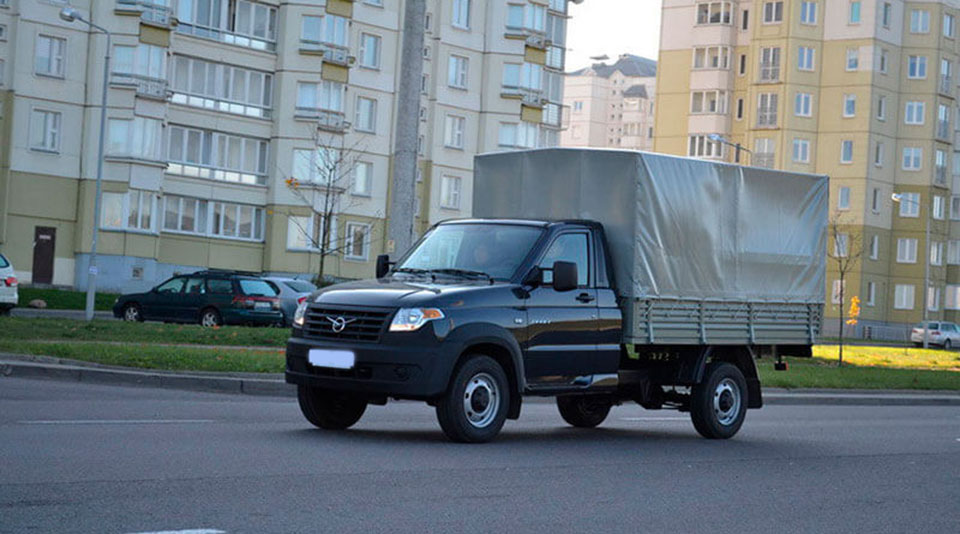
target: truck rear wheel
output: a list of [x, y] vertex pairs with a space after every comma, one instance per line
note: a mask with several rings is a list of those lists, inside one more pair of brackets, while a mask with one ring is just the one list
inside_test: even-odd
[[341, 430], [351, 427], [361, 418], [367, 406], [367, 400], [349, 394], [300, 385], [298, 389], [298, 400], [302, 413], [309, 422], [320, 428], [330, 430]]
[[572, 426], [580, 428], [594, 428], [603, 422], [609, 414], [612, 404], [608, 399], [594, 395], [569, 395], [565, 396], [558, 396], [556, 400], [561, 417]]
[[506, 419], [510, 401], [507, 376], [501, 366], [495, 359], [482, 355], [473, 355], [466, 360], [455, 373], [448, 391], [437, 403], [436, 408], [438, 421], [444, 433], [453, 441], [467, 443], [480, 443], [492, 440], [500, 431]]
[[712, 362], [707, 367], [703, 382], [693, 387], [690, 406], [691, 418], [695, 428], [704, 437], [710, 439], [728, 439], [738, 432], [744, 421], [747, 407], [746, 396], [747, 389], [745, 379], [741, 371], [735, 365], [724, 362]]

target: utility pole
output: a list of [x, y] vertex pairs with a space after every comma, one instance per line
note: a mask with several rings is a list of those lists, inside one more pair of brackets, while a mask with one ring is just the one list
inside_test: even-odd
[[413, 243], [419, 131], [419, 117], [425, 27], [426, 0], [405, 0], [404, 19], [401, 58], [401, 72], [399, 81], [397, 115], [395, 134], [391, 197], [387, 222], [387, 252], [399, 255], [405, 253]]

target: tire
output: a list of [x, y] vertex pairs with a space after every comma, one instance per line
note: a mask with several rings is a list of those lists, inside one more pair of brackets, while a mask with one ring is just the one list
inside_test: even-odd
[[510, 393], [506, 374], [500, 364], [490, 357], [483, 355], [471, 355], [455, 372], [447, 393], [437, 402], [436, 411], [439, 424], [448, 438], [455, 442], [468, 443], [477, 443], [488, 442], [497, 436], [505, 422], [510, 402]]
[[138, 303], [130, 303], [125, 305], [122, 311], [122, 319], [127, 322], [143, 322], [144, 318], [142, 313], [142, 309]]
[[223, 325], [222, 317], [218, 310], [214, 308], [208, 308], [201, 311], [199, 322], [201, 326], [208, 327], [218, 327]]
[[943, 344], [943, 349], [946, 350], [951, 350], [952, 348], [952, 344], [950, 340], [951, 339], [946, 339]]
[[603, 422], [609, 414], [612, 404], [608, 398], [586, 395], [571, 395], [569, 396], [558, 396], [556, 400], [561, 417], [569, 424], [578, 428], [594, 428]]
[[297, 390], [300, 409], [307, 420], [316, 427], [327, 430], [343, 430], [350, 427], [360, 420], [368, 404], [366, 400], [349, 394], [300, 385]]
[[691, 418], [695, 428], [704, 437], [710, 439], [728, 439], [738, 432], [744, 421], [747, 407], [747, 390], [745, 378], [740, 370], [735, 365], [724, 362], [712, 362], [707, 367], [703, 382], [693, 387], [691, 398]]

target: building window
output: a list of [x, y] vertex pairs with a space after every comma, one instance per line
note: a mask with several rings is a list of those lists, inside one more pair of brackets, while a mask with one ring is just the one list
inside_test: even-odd
[[930, 257], [930, 264], [933, 265], [938, 266], [942, 265], [943, 261], [943, 242], [931, 242]]
[[911, 55], [908, 59], [908, 78], [913, 79], [925, 79], [927, 76], [927, 56], [917, 56]]
[[874, 234], [871, 238], [869, 250], [869, 259], [873, 260], [877, 260], [879, 257], [879, 236]]
[[811, 47], [800, 46], [798, 49], [798, 69], [804, 71], [814, 71], [814, 65], [815, 49]]
[[731, 24], [732, 7], [731, 2], [727, 1], [703, 2], [697, 4], [697, 24]]
[[917, 259], [917, 250], [918, 240], [914, 238], [899, 238], [897, 242], [897, 263], [916, 263]]
[[851, 1], [849, 5], [848, 18], [849, 24], [859, 24], [861, 21], [861, 2], [858, 0], [854, 1]]
[[846, 186], [838, 187], [837, 210], [849, 210], [850, 206], [850, 188]]
[[574, 101], [573, 106], [573, 111], [576, 112], [582, 112], [583, 108], [583, 101], [577, 100], [579, 101]]
[[303, 16], [301, 23], [301, 44], [312, 45], [327, 44], [343, 49], [347, 48], [349, 43], [348, 18], [328, 14], [323, 16]]
[[834, 256], [838, 258], [843, 258], [848, 256], [849, 250], [849, 235], [845, 233], [839, 233], [835, 235], [834, 250]]
[[776, 127], [778, 122], [778, 95], [775, 93], [762, 93], [758, 95], [758, 108], [757, 127]]
[[111, 229], [130, 230], [146, 232], [155, 232], [154, 222], [157, 205], [157, 196], [150, 192], [135, 190], [130, 190], [125, 193], [102, 193], [101, 227]]
[[334, 82], [328, 80], [324, 80], [318, 83], [314, 82], [299, 82], [297, 86], [297, 102], [296, 107], [300, 110], [323, 110], [337, 112], [343, 112], [343, 101], [344, 85], [340, 83]]
[[760, 62], [760, 82], [775, 82], [779, 81], [780, 51], [780, 47], [766, 47], [761, 49]]
[[883, 27], [889, 29], [891, 24], [892, 14], [892, 4], [889, 2], [884, 2], [881, 9], [881, 21]]
[[335, 252], [337, 245], [336, 241], [337, 231], [337, 219], [334, 215], [329, 218], [329, 224], [325, 224], [326, 217], [315, 213], [310, 216], [288, 216], [287, 250], [300, 250], [307, 251], [323, 249], [329, 253]]
[[539, 134], [537, 125], [527, 122], [518, 123], [501, 123], [499, 127], [498, 136], [498, 143], [500, 147], [509, 148], [535, 148], [538, 142]]
[[[743, 120], [744, 108], [744, 99], [741, 98], [737, 100], [737, 105], [736, 120]], [[648, 137], [652, 137], [652, 133]], [[652, 132], [652, 127], [651, 130]]]
[[51, 111], [39, 109], [33, 109], [31, 115], [30, 130], [29, 132], [31, 149], [48, 152], [59, 152], [62, 116], [60, 112]]
[[65, 67], [65, 61], [64, 57], [66, 45], [65, 39], [43, 35], [38, 35], [36, 43], [35, 60], [35, 73], [41, 75], [60, 77], [64, 77]]
[[795, 96], [795, 115], [801, 117], [812, 117], [812, 94], [799, 92]]
[[367, 261], [369, 257], [369, 243], [370, 225], [356, 222], [347, 222], [346, 229], [344, 252], [344, 258], [350, 260]]
[[918, 193], [905, 193], [901, 193], [901, 198], [899, 212], [899, 217], [906, 217], [915, 218], [919, 216], [920, 194]]
[[294, 149], [290, 176], [300, 182], [327, 185], [339, 186], [344, 185], [342, 181], [350, 170], [345, 168], [347, 163], [342, 156], [342, 152], [335, 148], [319, 146], [311, 149]]
[[[261, 3], [256, 3], [244, 0], [216, 2], [180, 0], [176, 15], [178, 20], [177, 31], [217, 40], [228, 43], [252, 48], [273, 50], [275, 46], [277, 25], [276, 18], [277, 8]], [[144, 4], [169, 5], [169, 2], [160, 2], [155, 0]]]
[[912, 285], [897, 284], [895, 287], [895, 297], [894, 308], [902, 310], [912, 310], [914, 307], [914, 291], [915, 287]]
[[865, 301], [865, 305], [868, 306], [873, 307], [875, 304], [876, 288], [876, 284], [873, 282], [867, 282], [867, 293]]
[[461, 178], [456, 176], [442, 175], [441, 180], [440, 206], [447, 209], [460, 210], [461, 186]]
[[170, 100], [174, 103], [261, 118], [269, 118], [272, 106], [272, 74], [177, 55], [173, 61], [172, 76], [172, 86], [174, 93]]
[[169, 133], [167, 157], [168, 161], [167, 173], [248, 184], [266, 184], [268, 141], [181, 126], [172, 125], [168, 127]]
[[142, 117], [136, 117], [131, 120], [121, 119], [108, 119], [108, 137], [106, 149], [107, 155], [117, 157], [125, 157], [155, 161], [160, 161], [163, 157], [161, 151], [163, 136], [163, 126], [160, 120]]
[[886, 100], [887, 100], [886, 96], [881, 96], [878, 98], [877, 119], [881, 121], [885, 121], [886, 117]]
[[910, 25], [910, 33], [929, 33], [930, 14], [928, 10], [914, 9], [911, 10]]
[[852, 163], [853, 159], [853, 140], [841, 140], [841, 155], [840, 162], [845, 164]]
[[763, 8], [763, 22], [766, 24], [778, 23], [782, 22], [783, 16], [783, 1], [769, 1], [764, 3]]
[[[882, 141], [878, 141], [875, 146], [874, 163], [876, 167], [883, 167], [884, 151], [884, 144]], [[876, 206], [876, 198], [874, 203]], [[874, 207], [875, 211], [878, 208]]]
[[846, 63], [845, 67], [847, 71], [857, 71], [859, 64], [859, 49], [855, 48], [847, 49], [846, 56]]
[[928, 287], [927, 294], [927, 306], [928, 310], [932, 311], [936, 311], [939, 309], [940, 297], [940, 288]]
[[376, 132], [377, 104], [377, 100], [370, 98], [358, 96], [356, 100], [356, 106], [355, 129], [359, 131], [374, 133]]
[[801, 1], [800, 19], [802, 24], [815, 25], [817, 22], [817, 3], [813, 1]]
[[729, 69], [729, 61], [730, 51], [729, 47], [696, 47], [694, 50], [694, 58], [693, 69]]
[[156, 80], [165, 80], [167, 76], [166, 60], [167, 48], [141, 43], [136, 46], [115, 45], [112, 72], [118, 74], [135, 75]]
[[740, 56], [739, 65], [739, 69], [738, 74], [741, 76], [745, 75], [746, 73], [747, 58], [746, 54], [741, 54]]
[[743, 9], [741, 16], [741, 30], [744, 31], [748, 30], [749, 26], [749, 9]]
[[163, 231], [169, 231], [196, 234], [207, 234], [208, 203], [206, 200], [170, 195], [164, 195], [164, 204]]
[[546, 10], [543, 6], [534, 4], [524, 3], [523, 5], [513, 4], [508, 5], [506, 25], [508, 29], [541, 33], [545, 33], [546, 17]]
[[372, 193], [373, 169], [373, 164], [369, 162], [357, 162], [353, 172], [354, 176], [351, 193], [356, 196], [370, 197]]
[[727, 96], [726, 91], [697, 91], [692, 93], [691, 106], [691, 113], [696, 114], [726, 114], [727, 110]]
[[879, 56], [879, 64], [878, 69], [882, 74], [886, 74], [888, 71], [888, 51], [885, 49], [880, 49]]
[[945, 302], [944, 309], [951, 310], [960, 310], [960, 285], [947, 285], [946, 288]]
[[502, 87], [509, 89], [514, 89], [521, 88], [536, 91], [541, 91], [543, 86], [543, 69], [541, 65], [530, 63], [517, 64], [511, 63], [505, 63], [503, 72]]
[[903, 170], [907, 170], [916, 171], [922, 169], [922, 157], [923, 149], [920, 147], [905, 147], [903, 150], [902, 166]]
[[910, 125], [922, 125], [925, 121], [925, 103], [920, 101], [908, 101], [905, 105], [905, 114], [904, 123]]
[[450, 55], [448, 66], [448, 86], [460, 89], [467, 89], [469, 60], [464, 56]]
[[464, 135], [466, 120], [467, 118], [453, 115], [446, 115], [444, 142], [446, 147], [460, 149], [464, 148]]
[[960, 219], [960, 194], [956, 194], [951, 196], [950, 219], [955, 221]]
[[935, 183], [944, 186], [946, 185], [946, 179], [948, 164], [946, 151], [935, 149]]
[[943, 220], [945, 217], [945, 206], [944, 197], [939, 195], [933, 195], [933, 204], [932, 215], [934, 219], [939, 220]]
[[469, 29], [470, 25], [470, 16], [471, 0], [453, 0], [452, 18], [451, 23], [453, 26], [463, 29]]
[[799, 163], [809, 163], [810, 141], [803, 139], [793, 139], [793, 161]]
[[947, 261], [948, 265], [960, 265], [960, 240], [951, 240], [948, 242], [947, 257]]
[[365, 33], [361, 33], [360, 39], [359, 64], [362, 68], [380, 69], [381, 45], [382, 40], [380, 36]]
[[843, 116], [847, 118], [854, 117], [856, 113], [856, 95], [849, 94], [845, 94], [843, 100]]
[[831, 303], [835, 305], [841, 304], [841, 295], [847, 295], [846, 288], [846, 279], [841, 284], [840, 280], [834, 280], [832, 286]]
[[689, 139], [688, 156], [694, 157], [713, 158], [723, 158], [723, 144], [717, 141], [710, 140], [708, 135], [691, 135]]

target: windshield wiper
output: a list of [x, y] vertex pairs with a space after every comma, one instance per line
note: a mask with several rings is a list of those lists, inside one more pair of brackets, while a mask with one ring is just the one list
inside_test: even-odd
[[492, 284], [494, 282], [494, 278], [490, 274], [480, 271], [469, 270], [453, 268], [443, 268], [441, 269], [431, 269], [430, 272], [464, 277], [485, 278], [489, 280]]
[[392, 270], [393, 274], [401, 273], [406, 274], [418, 275], [425, 276], [430, 276], [431, 280], [435, 280], [435, 275], [429, 270], [422, 269], [416, 268], [399, 268]]

